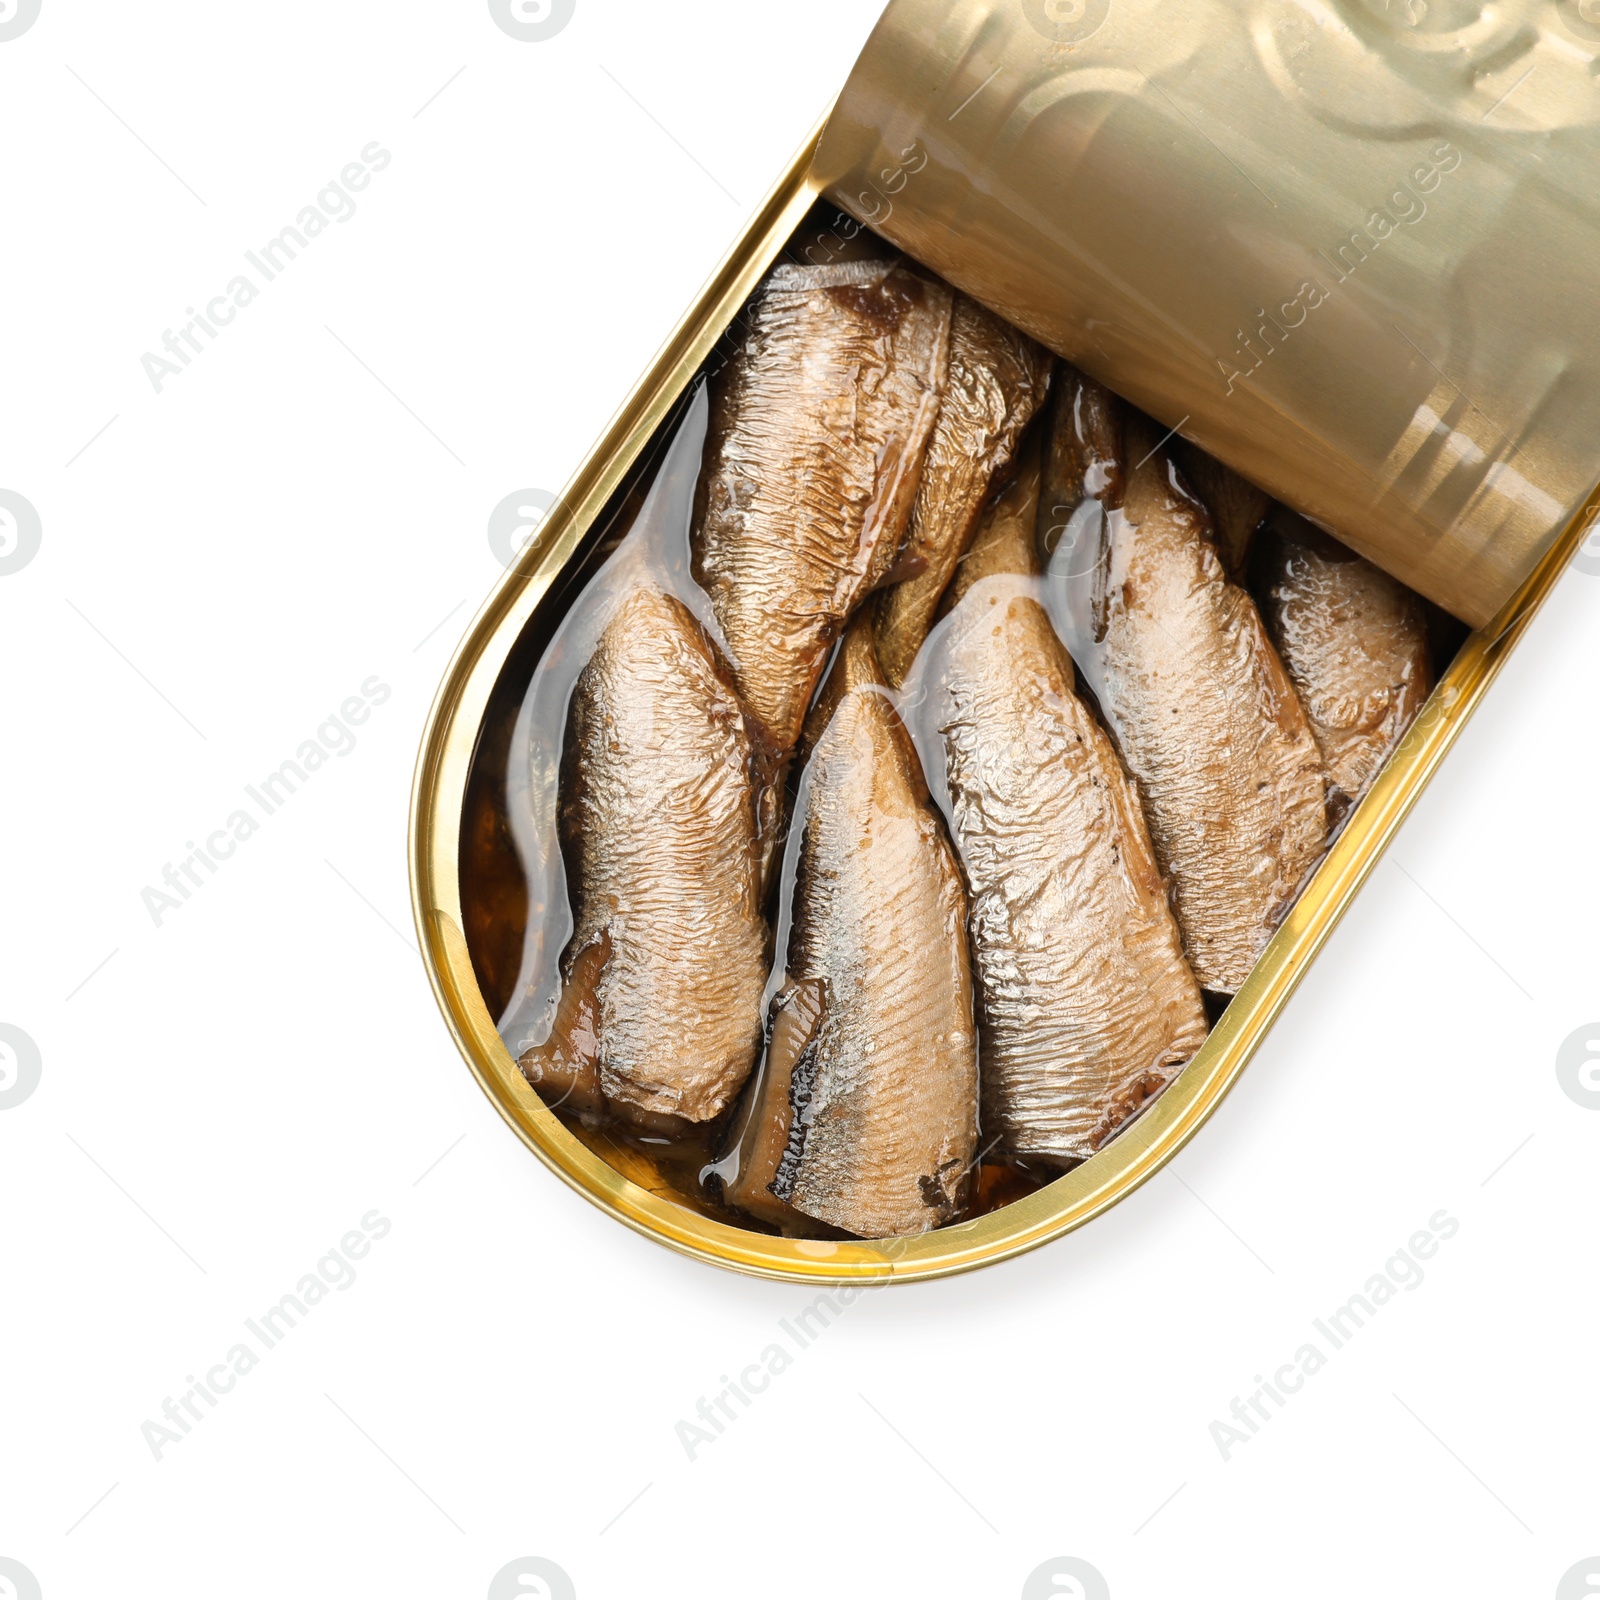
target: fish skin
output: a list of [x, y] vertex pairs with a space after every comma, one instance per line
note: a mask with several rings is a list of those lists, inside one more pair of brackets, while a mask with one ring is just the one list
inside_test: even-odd
[[777, 1000], [809, 1024], [785, 1051], [789, 1071], [769, 1078], [757, 1117], [771, 1116], [778, 1078], [787, 1077], [787, 1141], [769, 1187], [772, 1196], [796, 1212], [864, 1238], [916, 1235], [955, 1219], [963, 1207], [977, 1145], [978, 1075], [964, 896], [953, 852], [926, 789], [916, 752], [883, 683], [866, 618], [851, 626], [807, 730], [809, 754], [785, 986]]
[[1041, 347], [966, 296], [956, 294], [952, 316], [948, 378], [922, 472], [902, 561], [919, 569], [883, 592], [874, 629], [878, 656], [888, 682], [897, 688], [903, 683], [934, 618], [939, 601], [972, 536], [992, 485], [1010, 463], [1023, 430], [1045, 400], [1053, 360]]
[[1433, 684], [1427, 614], [1419, 597], [1371, 563], [1293, 513], [1279, 507], [1259, 540], [1252, 575], [1263, 617], [1299, 695], [1328, 769], [1334, 805], [1342, 810], [1359, 801], [1420, 710]]
[[1210, 512], [1224, 569], [1233, 580], [1243, 582], [1254, 537], [1275, 506], [1271, 497], [1191, 442], [1175, 437], [1171, 441], [1172, 454], [1187, 484]]
[[1095, 633], [1103, 653], [1100, 704], [1142, 799], [1158, 859], [1172, 883], [1174, 905], [1190, 964], [1204, 989], [1234, 994], [1325, 848], [1327, 830], [1326, 771], [1306, 715], [1249, 594], [1228, 578], [1219, 559], [1210, 518], [1160, 448], [1157, 428], [1083, 375], [1068, 369], [1055, 416], [1051, 472], [1058, 485], [1102, 481], [1102, 543]]
[[969, 896], [969, 926], [978, 996], [983, 1143], [1008, 1156], [1079, 1160], [1089, 1157], [1174, 1077], [1204, 1041], [1209, 1027], [1199, 987], [1189, 967], [1136, 793], [1107, 735], [1074, 690], [1074, 666], [1042, 604], [1034, 544], [1040, 476], [1037, 453], [983, 520], [947, 598], [947, 613], [925, 647], [912, 685], [926, 694], [921, 714], [943, 740], [952, 829]]
[[798, 1077], [801, 1097], [809, 1104], [810, 1085], [814, 1082], [818, 1025], [828, 997], [827, 984], [813, 980], [787, 983], [773, 999], [767, 1048], [759, 1071], [751, 1081], [731, 1132], [731, 1146], [717, 1166], [725, 1165], [731, 1152], [733, 1171], [722, 1180], [724, 1200], [789, 1235], [802, 1235], [819, 1231], [811, 1221], [777, 1198], [771, 1187], [793, 1140], [795, 1083]]
[[563, 962], [564, 986], [551, 1039], [525, 1052], [518, 1063], [532, 1084], [587, 1110], [604, 1101], [617, 1115], [648, 1126], [657, 1118], [703, 1122], [718, 1115], [747, 1079], [759, 1050], [768, 938], [759, 900], [759, 851], [750, 736], [727, 669], [697, 620], [681, 601], [648, 583], [635, 587], [609, 623], [574, 689], [564, 763], [562, 821], [577, 926]]
[[1036, 543], [1043, 557], [1051, 556], [1075, 511], [1086, 498], [1094, 497], [1107, 507], [1121, 506], [1126, 493], [1126, 464], [1122, 433], [1123, 401], [1067, 364], [1059, 363], [1055, 376], [1041, 480]]
[[741, 699], [762, 737], [771, 772], [794, 746], [828, 655], [850, 614], [895, 568], [947, 376], [953, 290], [894, 260], [775, 267], [747, 310], [745, 338], [719, 381], [697, 501], [692, 547], [694, 576], [708, 594], [724, 635]]

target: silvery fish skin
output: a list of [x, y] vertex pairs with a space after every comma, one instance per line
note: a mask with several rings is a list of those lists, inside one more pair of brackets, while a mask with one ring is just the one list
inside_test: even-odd
[[1230, 577], [1243, 582], [1253, 538], [1273, 508], [1272, 498], [1192, 443], [1175, 437], [1171, 442], [1172, 454], [1186, 482], [1211, 515], [1221, 558]]
[[1064, 637], [1095, 692], [1140, 793], [1158, 858], [1172, 882], [1174, 905], [1190, 964], [1204, 989], [1235, 993], [1323, 850], [1327, 831], [1325, 768], [1304, 711], [1248, 593], [1228, 579], [1217, 552], [1210, 518], [1160, 448], [1156, 427], [1085, 376], [1067, 368], [1061, 376], [1049, 471], [1054, 496], [1096, 501], [1074, 544], [1064, 539], [1051, 559], [1049, 574], [1088, 598], [1085, 610]]
[[986, 516], [950, 590], [951, 612], [934, 628], [911, 685], [925, 692], [918, 720], [942, 741], [952, 829], [970, 897], [969, 926], [978, 992], [983, 1143], [1007, 1155], [1081, 1161], [1094, 1153], [1173, 1078], [1204, 1041], [1209, 1029], [1200, 988], [1189, 968], [1135, 791], [1107, 735], [1075, 692], [1073, 665], [1044, 607], [1034, 547], [1040, 472], [1035, 458]]
[[697, 505], [693, 543], [694, 575], [711, 600], [733, 662], [738, 690], [775, 767], [795, 744], [829, 652], [854, 608], [894, 569], [948, 372], [952, 290], [894, 261], [855, 261], [816, 267], [783, 264], [774, 269], [746, 312], [746, 335], [718, 385]]
[[802, 820], [785, 985], [775, 999], [772, 1039], [748, 1124], [755, 1136], [738, 1152], [739, 1173], [726, 1191], [732, 1201], [776, 1222], [794, 1213], [865, 1238], [916, 1235], [955, 1219], [963, 1205], [976, 1149], [978, 1074], [964, 897], [954, 857], [923, 780], [915, 751], [883, 682], [865, 619], [851, 626], [808, 729], [809, 758], [799, 797]]
[[1020, 434], [1046, 398], [1052, 358], [1041, 347], [967, 297], [956, 294], [952, 318], [948, 378], [918, 488], [903, 560], [918, 569], [884, 592], [875, 626], [879, 660], [891, 686], [900, 687], [932, 622], [940, 599], [973, 533], [993, 481], [1011, 462]]
[[1329, 772], [1334, 804], [1341, 809], [1360, 800], [1420, 709], [1433, 685], [1427, 619], [1422, 602], [1412, 591], [1301, 518], [1280, 507], [1259, 539], [1252, 572], [1263, 615], [1301, 700]]
[[648, 1126], [661, 1119], [703, 1122], [720, 1113], [746, 1080], [760, 1047], [768, 939], [759, 901], [759, 860], [751, 740], [726, 668], [699, 623], [681, 601], [646, 582], [632, 590], [604, 632], [574, 689], [562, 779], [562, 826], [577, 924], [564, 961], [564, 988], [550, 1039], [524, 1053], [518, 1065], [547, 1098], [585, 1111], [607, 1105], [620, 1116]]

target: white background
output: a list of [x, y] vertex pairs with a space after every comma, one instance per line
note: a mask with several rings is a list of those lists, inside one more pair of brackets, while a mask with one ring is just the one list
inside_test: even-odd
[[[1562, 1094], [1553, 1063], [1562, 1038], [1598, 1016], [1595, 850], [1598, 578], [1569, 575], [1234, 1094], [1181, 1159], [1103, 1220], [1046, 1249], [971, 1277], [866, 1296], [691, 1462], [674, 1426], [768, 1346], [811, 1294], [691, 1264], [613, 1224], [538, 1166], [483, 1099], [438, 1018], [409, 927], [404, 839], [409, 780], [424, 714], [456, 640], [499, 571], [485, 535], [489, 510], [520, 487], [559, 488], [848, 71], [878, 0], [803, 6], [586, 0], [558, 38], [516, 43], [480, 3], [137, 7], [46, 0], [36, 25], [0, 49], [0, 482], [39, 510], [41, 553], [0, 583], [5, 836], [0, 1018], [37, 1041], [43, 1081], [0, 1121], [0, 1554], [30, 1569], [44, 1596], [484, 1596], [496, 1571], [524, 1554], [559, 1562], [580, 1597], [1014, 1595], [1048, 1557], [1091, 1561], [1117, 1600], [1159, 1596], [1545, 1595], [1600, 1543], [1596, 1522], [1593, 1191], [1600, 1116]], [[1442, 1207], [1461, 1223], [1414, 1291], [1402, 1293], [1226, 1463], [1207, 1430]], [[332, 1294], [158, 1462], [140, 1430], [373, 1208], [393, 1222], [348, 1290]], [[158, 929], [140, 895], [374, 674], [394, 691], [331, 762]], [[157, 395], [139, 362], [374, 139], [394, 158], [334, 224]]]

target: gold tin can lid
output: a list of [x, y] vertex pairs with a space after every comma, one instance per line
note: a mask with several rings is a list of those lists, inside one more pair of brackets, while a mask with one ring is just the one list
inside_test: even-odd
[[813, 175], [845, 211], [1462, 619], [1481, 626], [1509, 599], [1600, 478], [1600, 0], [942, 0], [892, 0], [847, 83], [819, 148]]

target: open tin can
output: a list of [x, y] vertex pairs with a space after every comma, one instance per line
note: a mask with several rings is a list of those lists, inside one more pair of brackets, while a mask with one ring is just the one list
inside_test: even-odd
[[[885, 13], [823, 131], [798, 154], [479, 614], [451, 663], [425, 729], [410, 817], [413, 904], [425, 965], [462, 1054], [500, 1113], [547, 1166], [617, 1219], [675, 1249], [753, 1275], [836, 1283], [943, 1276], [1014, 1255], [1081, 1225], [1134, 1189], [1184, 1146], [1227, 1093], [1600, 511], [1600, 322], [1591, 316], [1600, 263], [1600, 97], [1593, 89], [1600, 30], [1577, 0], [1485, 7], [1466, 0], [1205, 0], [1176, 12], [1154, 0], [896, 0]], [[577, 597], [643, 503], [702, 379], [725, 358], [729, 331], [775, 262], [828, 263], [863, 225], [1474, 628], [1193, 1058], [1135, 1122], [1073, 1170], [967, 1220], [897, 1239], [790, 1238], [744, 1226], [694, 1195], [667, 1148], [620, 1140], [546, 1106], [503, 1041], [529, 938], [554, 907], [516, 862], [505, 800], [523, 789], [518, 725], [532, 681]]]

